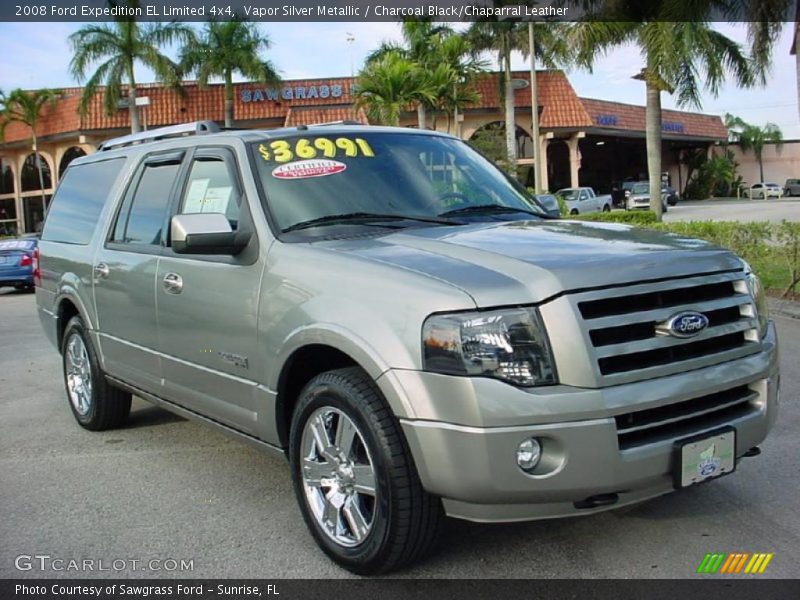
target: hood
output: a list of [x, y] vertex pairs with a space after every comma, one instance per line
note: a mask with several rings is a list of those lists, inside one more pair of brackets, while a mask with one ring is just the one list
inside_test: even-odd
[[414, 271], [456, 286], [472, 296], [478, 307], [541, 302], [562, 292], [650, 280], [742, 269], [742, 262], [732, 253], [703, 241], [619, 224], [564, 221], [523, 221], [519, 222], [485, 223], [453, 227], [429, 227], [410, 229], [376, 238], [322, 242], [331, 249]]

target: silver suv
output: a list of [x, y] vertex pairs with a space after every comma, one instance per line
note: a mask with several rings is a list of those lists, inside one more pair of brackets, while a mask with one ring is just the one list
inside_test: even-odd
[[552, 220], [519, 185], [457, 138], [417, 130], [335, 125], [261, 131], [220, 131], [211, 123], [154, 130], [114, 140], [69, 166], [52, 203], [39, 246], [36, 298], [43, 328], [62, 355], [67, 397], [77, 422], [90, 431], [122, 426], [130, 410], [132, 394], [288, 458], [297, 499], [314, 539], [333, 560], [357, 573], [382, 573], [416, 561], [432, 548], [446, 515], [485, 523], [588, 514], [633, 503], [731, 473], [741, 457], [756, 454], [774, 421], [778, 402], [778, 345], [758, 280], [739, 257], [703, 242], [620, 225]]

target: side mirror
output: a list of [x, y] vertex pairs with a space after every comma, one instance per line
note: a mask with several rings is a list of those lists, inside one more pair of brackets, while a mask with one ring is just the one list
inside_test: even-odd
[[248, 232], [237, 232], [233, 231], [229, 222], [225, 215], [220, 213], [196, 213], [176, 215], [172, 217], [170, 226], [171, 246], [176, 253], [187, 254], [235, 255], [241, 252], [247, 245], [252, 235]]

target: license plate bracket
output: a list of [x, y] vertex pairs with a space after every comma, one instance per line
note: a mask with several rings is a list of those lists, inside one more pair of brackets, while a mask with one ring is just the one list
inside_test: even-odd
[[716, 430], [676, 441], [674, 447], [673, 483], [676, 489], [684, 488], [717, 478], [734, 472], [736, 468], [736, 429], [728, 426]]

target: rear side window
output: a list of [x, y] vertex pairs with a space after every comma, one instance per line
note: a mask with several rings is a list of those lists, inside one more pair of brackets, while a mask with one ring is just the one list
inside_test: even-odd
[[124, 158], [115, 159], [70, 166], [59, 186], [50, 207], [42, 234], [42, 240], [82, 245], [87, 245], [90, 241], [106, 200], [125, 162]]
[[128, 198], [120, 210], [111, 242], [138, 245], [159, 245], [162, 239], [164, 223], [169, 203], [170, 193], [180, 168], [180, 162], [168, 162], [162, 163], [146, 164], [133, 195]]

